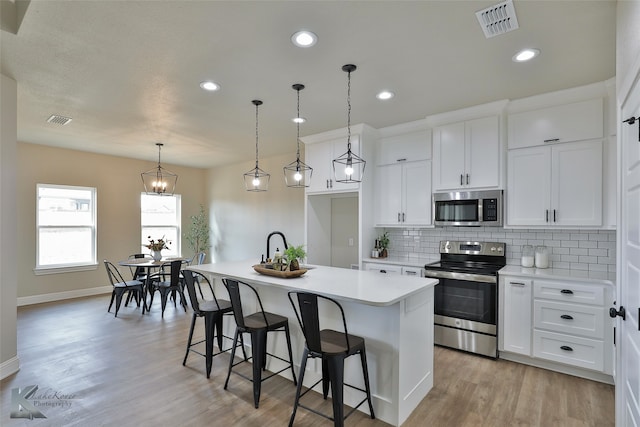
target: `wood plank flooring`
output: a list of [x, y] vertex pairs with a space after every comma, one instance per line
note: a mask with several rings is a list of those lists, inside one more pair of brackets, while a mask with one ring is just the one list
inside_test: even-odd
[[[227, 354], [214, 357], [211, 379], [205, 378], [205, 359], [192, 352], [186, 367], [182, 366], [191, 315], [169, 304], [162, 319], [158, 300], [148, 315], [141, 316], [141, 308], [122, 306], [118, 319], [106, 311], [110, 297], [105, 295], [18, 308], [18, 352], [22, 369], [1, 382], [0, 425], [5, 426], [245, 426], [249, 427], [287, 426], [296, 389], [291, 382], [277, 376], [264, 382], [259, 410], [254, 409], [251, 383], [233, 374], [227, 391], [223, 390], [228, 360]], [[403, 426], [614, 426], [614, 390], [612, 386], [502, 360], [495, 361], [447, 349], [435, 347], [435, 386]], [[38, 385], [40, 392], [74, 395], [68, 399], [53, 398], [50, 402], [67, 405], [40, 407], [46, 419], [10, 419], [12, 389]], [[295, 426], [331, 426], [330, 422], [301, 408], [296, 417]], [[389, 426], [356, 411], [346, 422], [347, 426]], [[309, 393], [307, 403], [330, 412], [330, 405], [315, 393]], [[203, 337], [204, 323], [199, 318], [195, 336]]]

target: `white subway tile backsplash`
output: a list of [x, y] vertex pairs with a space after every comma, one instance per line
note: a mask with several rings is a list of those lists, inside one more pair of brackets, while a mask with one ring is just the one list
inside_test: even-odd
[[490, 227], [441, 227], [426, 229], [385, 229], [389, 233], [390, 243], [389, 251], [391, 256], [410, 257], [438, 256], [440, 240], [493, 241], [504, 242], [507, 246], [507, 265], [519, 265], [522, 245], [544, 245], [549, 248], [550, 258], [552, 268], [615, 272], [616, 248], [616, 230], [508, 230]]

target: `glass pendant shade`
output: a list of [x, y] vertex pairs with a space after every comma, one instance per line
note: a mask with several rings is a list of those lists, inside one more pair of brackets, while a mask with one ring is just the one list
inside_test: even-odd
[[258, 108], [263, 102], [259, 100], [254, 100], [251, 102], [255, 105], [256, 111], [256, 141], [255, 146], [256, 156], [255, 167], [243, 175], [245, 188], [247, 191], [256, 192], [263, 192], [268, 190], [268, 187], [270, 178], [270, 174], [259, 168], [258, 153], [258, 144], [259, 140], [258, 129]]
[[148, 171], [141, 173], [144, 188], [147, 195], [173, 195], [175, 191], [178, 175], [162, 167], [160, 160], [160, 151], [163, 144], [161, 143], [155, 143], [158, 147], [158, 163], [157, 167]]
[[[297, 137], [296, 141], [297, 145], [297, 155], [295, 160], [283, 168], [285, 180], [287, 187], [296, 188], [304, 188], [310, 185], [313, 169], [304, 163], [300, 158], [300, 120], [296, 120], [297, 128]], [[304, 85], [300, 84], [295, 84], [291, 87], [297, 91], [297, 114], [296, 118], [300, 119], [300, 90], [304, 89]]]
[[352, 64], [342, 66], [342, 70], [348, 73], [347, 100], [348, 109], [347, 120], [347, 151], [332, 161], [335, 181], [342, 183], [358, 183], [362, 181], [364, 174], [366, 163], [367, 162], [356, 154], [352, 152], [351, 139], [351, 130], [350, 126], [351, 116], [351, 72], [356, 71], [356, 66]]

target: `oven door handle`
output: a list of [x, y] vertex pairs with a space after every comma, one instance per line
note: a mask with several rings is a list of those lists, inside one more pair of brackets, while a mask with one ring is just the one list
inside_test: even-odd
[[425, 272], [425, 277], [430, 278], [438, 278], [471, 281], [475, 282], [492, 283], [497, 283], [497, 280], [495, 276], [489, 275], [466, 273], [455, 272], [434, 270], [430, 270], [426, 269]]

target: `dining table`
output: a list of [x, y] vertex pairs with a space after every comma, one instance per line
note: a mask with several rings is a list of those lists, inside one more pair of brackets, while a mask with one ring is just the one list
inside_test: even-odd
[[144, 293], [143, 298], [143, 302], [145, 309], [148, 313], [150, 309], [147, 305], [146, 301], [148, 292], [150, 288], [152, 277], [152, 271], [160, 268], [170, 262], [179, 260], [183, 262], [183, 264], [187, 264], [189, 260], [182, 257], [163, 257], [161, 260], [157, 261], [152, 258], [143, 258], [131, 258], [119, 261], [117, 265], [121, 266], [135, 268], [141, 267], [147, 269], [146, 279], [143, 284]]

